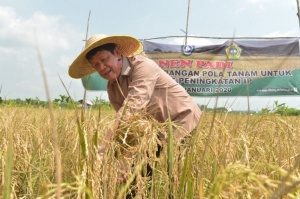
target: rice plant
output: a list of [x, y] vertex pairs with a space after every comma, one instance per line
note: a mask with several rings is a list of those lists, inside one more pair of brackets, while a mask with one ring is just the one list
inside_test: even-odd
[[[200, 122], [192, 137], [184, 143], [173, 141], [173, 148], [168, 150], [167, 141], [162, 141], [157, 138], [157, 134], [161, 133], [167, 136], [169, 129], [168, 125], [177, 125], [172, 123], [159, 123], [144, 113], [136, 114], [131, 119], [124, 119], [117, 131], [117, 135], [109, 144], [104, 157], [100, 161], [97, 151], [97, 143], [105, 138], [104, 134], [114, 123], [115, 112], [111, 110], [102, 110], [99, 118], [99, 110], [88, 109], [84, 112], [84, 121], [80, 120], [80, 128], [84, 134], [86, 152], [83, 153], [82, 137], [78, 132], [78, 109], [55, 108], [53, 112], [59, 146], [61, 165], [61, 179], [60, 188], [61, 198], [122, 198], [132, 190], [136, 190], [136, 198], [168, 198], [171, 192], [174, 198], [300, 198], [299, 146], [298, 141], [300, 125], [299, 117], [293, 117], [274, 115], [251, 115], [218, 113], [215, 115], [209, 112], [204, 112]], [[8, 105], [0, 107], [0, 174], [0, 195], [4, 198], [57, 198], [56, 168], [55, 161], [56, 156], [52, 139], [52, 123], [48, 109], [27, 107], [15, 107]], [[147, 163], [154, 169], [151, 179], [145, 175]], [[155, 155], [159, 144], [163, 148], [159, 158]], [[170, 155], [173, 159], [171, 174], [170, 172]], [[120, 181], [120, 176], [124, 177], [125, 181]], [[208, 146], [203, 157], [205, 145]], [[210, 127], [213, 120], [213, 128]]]

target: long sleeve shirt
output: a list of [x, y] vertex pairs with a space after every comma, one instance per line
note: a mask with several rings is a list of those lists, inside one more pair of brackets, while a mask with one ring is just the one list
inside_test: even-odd
[[185, 129], [185, 131], [174, 130], [174, 137], [178, 139], [182, 138], [191, 132], [196, 127], [199, 122], [201, 114], [201, 110], [184, 88], [180, 85], [170, 76], [165, 72], [152, 60], [141, 54], [131, 57], [123, 57], [123, 65], [121, 74], [115, 82], [108, 82], [107, 89], [109, 100], [119, 116], [120, 116], [123, 110], [125, 99], [126, 99], [131, 111], [138, 111], [145, 110], [153, 116], [157, 120], [160, 122], [165, 122], [168, 118], [168, 112], [172, 121]]

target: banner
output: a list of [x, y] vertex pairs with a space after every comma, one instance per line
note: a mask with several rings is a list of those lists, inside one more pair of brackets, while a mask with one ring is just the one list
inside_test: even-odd
[[[142, 40], [145, 52], [147, 56], [155, 61], [158, 65], [176, 81], [184, 87], [191, 96], [268, 96], [291, 95], [299, 95], [300, 89], [300, 67], [299, 44], [299, 39], [276, 39], [254, 40], [229, 40], [221, 44], [204, 46], [190, 45], [175, 45], [158, 43], [146, 40]], [[100, 89], [99, 80], [91, 80], [93, 79], [102, 79], [97, 75], [90, 79], [88, 84], [84, 84], [87, 90], [103, 90], [103, 82]]]

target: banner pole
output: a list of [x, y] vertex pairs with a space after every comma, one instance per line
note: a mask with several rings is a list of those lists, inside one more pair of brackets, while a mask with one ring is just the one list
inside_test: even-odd
[[296, 0], [297, 4], [297, 13], [299, 24], [299, 28], [300, 26], [300, 9], [299, 0]]
[[85, 41], [85, 45], [86, 44], [88, 37], [89, 25], [90, 19], [91, 11], [89, 11], [88, 19], [87, 23], [86, 34], [85, 40], [82, 41]]
[[188, 26], [189, 16], [190, 4], [190, 0], [188, 0], [188, 4], [187, 17], [186, 25], [185, 38], [185, 47], [187, 45], [188, 31]]

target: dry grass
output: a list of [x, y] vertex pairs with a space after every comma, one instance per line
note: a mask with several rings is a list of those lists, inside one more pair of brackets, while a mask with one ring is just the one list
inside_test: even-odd
[[[136, 179], [138, 188], [138, 198], [168, 198], [170, 183], [173, 190], [174, 198], [300, 198], [300, 160], [299, 156], [300, 146], [298, 142], [300, 125], [299, 117], [285, 117], [274, 115], [251, 115], [217, 114], [214, 120], [214, 127], [210, 129], [214, 114], [204, 113], [192, 140], [188, 141], [189, 147], [181, 146], [179, 151], [178, 143], [174, 143], [174, 171], [171, 179], [168, 175], [168, 155], [166, 145], [160, 159], [156, 159], [155, 154], [157, 143], [156, 132], [168, 133], [168, 124], [159, 124], [150, 118], [140, 115], [124, 123], [119, 131], [119, 137], [118, 142], [111, 143], [106, 155], [101, 163], [97, 158], [97, 152], [96, 143], [103, 138], [103, 133], [113, 125], [114, 111], [101, 112], [101, 119], [98, 111], [87, 111], [83, 120], [78, 125], [78, 115], [76, 110], [55, 109], [54, 114], [59, 142], [59, 149], [61, 158], [62, 182], [59, 186], [61, 190], [61, 196], [65, 198], [123, 198], [131, 180]], [[10, 190], [10, 198], [55, 198], [58, 185], [55, 182], [55, 158], [50, 118], [48, 109], [32, 108], [0, 107], [0, 195], [4, 198], [9, 198], [4, 193], [9, 183]], [[127, 165], [136, 165], [129, 170], [129, 182], [120, 185], [116, 183], [120, 169], [121, 159], [125, 157], [124, 153], [135, 154], [133, 159], [125, 158]], [[153, 178], [149, 181], [142, 174], [146, 162], [152, 165], [156, 165]], [[87, 149], [86, 155], [82, 154], [83, 147], [82, 142]], [[80, 138], [79, 129], [83, 133], [85, 141]], [[10, 146], [10, 134], [12, 138], [12, 150], [8, 150]], [[11, 179], [4, 178], [11, 170]], [[204, 154], [204, 148], [207, 143], [208, 148]]]

